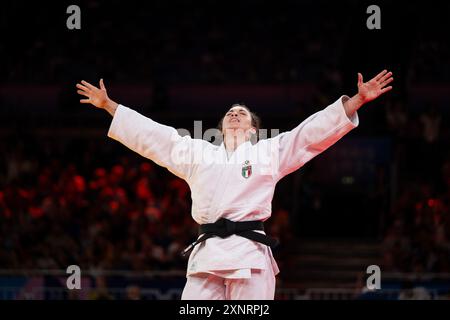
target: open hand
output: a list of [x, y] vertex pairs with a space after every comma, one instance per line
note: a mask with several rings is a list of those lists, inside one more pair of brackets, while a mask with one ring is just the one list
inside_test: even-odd
[[361, 98], [363, 103], [366, 103], [375, 99], [386, 92], [390, 91], [392, 88], [392, 86], [386, 86], [394, 80], [392, 76], [392, 72], [388, 72], [387, 70], [384, 70], [369, 81], [364, 83], [362, 74], [358, 72], [358, 84], [357, 82], [358, 90], [358, 94]]
[[86, 99], [80, 99], [80, 103], [89, 103], [97, 107], [102, 109], [106, 108], [110, 100], [107, 94], [107, 91], [104, 84], [103, 79], [100, 79], [99, 86], [100, 84], [100, 89], [83, 80], [75, 86], [78, 88], [77, 93], [88, 98]]

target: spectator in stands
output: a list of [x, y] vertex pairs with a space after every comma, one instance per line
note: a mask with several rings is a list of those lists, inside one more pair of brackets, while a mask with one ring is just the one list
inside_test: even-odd
[[114, 298], [109, 292], [108, 288], [107, 287], [106, 280], [104, 276], [97, 276], [95, 280], [96, 281], [96, 285], [95, 289], [94, 289], [89, 292], [88, 299], [91, 300], [113, 300]]
[[130, 285], [126, 287], [126, 299], [129, 300], [141, 300], [141, 291], [139, 286], [135, 285]]

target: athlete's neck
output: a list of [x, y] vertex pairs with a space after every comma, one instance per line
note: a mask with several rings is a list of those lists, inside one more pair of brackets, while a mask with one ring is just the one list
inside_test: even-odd
[[231, 133], [224, 135], [224, 141], [225, 149], [229, 152], [233, 152], [242, 144], [250, 140], [250, 137], [248, 137], [244, 134], [229, 134]]

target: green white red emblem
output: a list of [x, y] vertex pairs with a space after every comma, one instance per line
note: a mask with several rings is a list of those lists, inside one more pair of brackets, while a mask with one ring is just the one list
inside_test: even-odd
[[245, 178], [249, 178], [251, 176], [252, 172], [252, 167], [249, 161], [247, 160], [243, 163], [242, 168], [242, 176]]

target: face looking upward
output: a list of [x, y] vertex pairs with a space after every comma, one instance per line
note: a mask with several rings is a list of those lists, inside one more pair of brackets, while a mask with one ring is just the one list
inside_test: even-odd
[[245, 137], [246, 136], [250, 137], [250, 134], [256, 134], [256, 128], [252, 124], [252, 117], [248, 109], [239, 105], [235, 105], [225, 115], [223, 119], [222, 126], [222, 132], [224, 135], [231, 134], [235, 135], [241, 133], [245, 133]]

